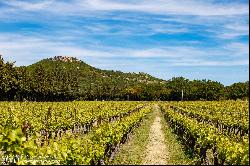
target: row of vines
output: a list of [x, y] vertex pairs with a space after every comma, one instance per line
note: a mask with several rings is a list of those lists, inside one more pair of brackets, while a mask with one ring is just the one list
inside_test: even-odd
[[145, 115], [151, 111], [151, 105], [147, 102], [60, 102], [56, 103], [44, 102], [0, 102], [0, 160], [1, 164], [103, 164], [108, 162], [121, 143], [124, 143], [132, 129], [137, 126]]
[[185, 147], [187, 151], [195, 160], [196, 164], [216, 164], [214, 165], [240, 164], [249, 165], [249, 111], [248, 102], [236, 101], [216, 101], [211, 102], [205, 101], [200, 101], [198, 102], [170, 102], [161, 104], [161, 109], [167, 122], [168, 122], [171, 127]]

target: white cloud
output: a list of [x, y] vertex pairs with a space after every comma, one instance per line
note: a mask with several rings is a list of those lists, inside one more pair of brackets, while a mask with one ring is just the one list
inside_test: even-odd
[[[212, 35], [216, 34], [216, 37], [220, 39], [233, 39], [245, 35], [249, 35], [249, 29], [248, 31], [249, 22], [248, 24], [245, 16], [249, 14], [248, 5], [235, 2], [231, 3], [214, 3], [214, 1], [182, 0], [178, 1], [174, 0], [144, 0], [132, 1], [96, 0], [81, 0], [63, 1], [53, 0], [31, 1], [24, 1], [12, 0], [10, 1], [3, 1], [2, 3], [8, 4], [8, 7], [1, 7], [0, 18], [4, 21], [12, 19], [13, 20], [22, 20], [24, 19], [48, 23], [49, 22], [60, 22], [60, 18], [68, 19], [69, 23], [72, 15], [95, 18], [116, 19], [123, 21], [127, 20], [132, 22], [135, 26], [108, 24], [110, 25], [100, 24], [84, 25], [86, 33], [91, 32], [95, 34], [106, 35], [153, 35], [159, 33], [173, 34], [178, 33], [184, 33], [192, 31], [187, 25], [202, 25], [203, 31], [206, 32], [212, 32]], [[148, 24], [151, 18], [150, 16], [146, 19], [142, 16], [138, 16], [137, 12], [142, 12], [148, 14], [157, 14], [153, 19], [156, 21], [158, 20], [177, 23], [172, 25], [165, 22]], [[111, 14], [115, 11], [130, 11], [123, 15]], [[182, 28], [179, 24], [185, 24], [186, 26]], [[158, 18], [158, 14], [163, 15]], [[61, 16], [68, 16], [66, 17], [59, 17]], [[205, 32], [204, 35], [208, 35]]]
[[142, 12], [154, 14], [163, 14], [186, 15], [213, 16], [218, 15], [235, 15], [248, 14], [248, 5], [236, 3], [225, 3], [221, 4], [213, 3], [213, 1], [182, 0], [177, 1], [175, 0], [149, 0], [127, 1], [103, 0], [75, 0], [66, 2], [62, 1], [48, 0], [40, 1], [36, 2], [32, 1], [21, 1], [13, 0], [11, 1], [6, 1], [5, 3], [17, 9], [29, 11], [43, 10], [49, 12], [55, 13], [63, 15], [68, 14], [86, 14], [86, 11], [129, 11]]
[[248, 35], [249, 37], [249, 24], [238, 22], [234, 22], [230, 24], [226, 24], [224, 28], [222, 33], [217, 35], [219, 36], [217, 37], [225, 39], [230, 39], [235, 38], [240, 36], [244, 36]]
[[145, 0], [133, 1], [133, 3], [130, 1], [124, 2], [120, 2], [109, 0], [88, 0], [86, 1], [77, 1], [78, 3], [80, 2], [81, 6], [86, 8], [90, 10], [105, 11], [118, 11], [116, 10], [147, 12], [145, 13], [163, 14], [167, 14], [190, 15], [199, 15], [203, 16], [216, 15], [229, 15], [248, 14], [248, 7], [249, 6], [235, 3], [229, 3], [219, 4], [211, 3], [208, 1], [186, 0], [178, 0], [180, 1], [172, 0], [155, 0], [153, 1], [149, 0]]
[[242, 60], [226, 61], [216, 61], [208, 60], [210, 61], [200, 60], [194, 61], [196, 60], [192, 61], [186, 62], [177, 62], [172, 64], [172, 66], [220, 66], [218, 67], [227, 66], [240, 66], [249, 65], [249, 62], [246, 60]]
[[154, 64], [154, 59], [160, 59], [160, 63], [165, 63], [169, 66], [223, 66], [248, 65], [249, 53], [248, 45], [240, 43], [231, 43], [222, 47], [215, 47], [217, 49], [186, 46], [164, 46], [159, 47], [153, 46], [150, 48], [139, 49], [125, 48], [121, 48], [106, 46], [100, 46], [96, 45], [93, 47], [89, 46], [81, 47], [70, 43], [66, 43], [62, 41], [54, 42], [45, 38], [38, 38], [12, 34], [0, 34], [0, 53], [8, 60], [17, 61], [16, 65], [27, 65], [42, 59], [59, 55], [73, 56], [83, 60], [90, 58], [95, 59], [103, 58], [113, 59], [125, 58], [132, 61], [133, 58], [146, 59], [150, 58]]
[[49, 7], [53, 7], [51, 5], [55, 3], [56, 2], [52, 0], [36, 1], [32, 1], [34, 2], [30, 1], [30, 2], [28, 1], [11, 0], [4, 2], [5, 3], [10, 6], [20, 9], [25, 10], [31, 10], [35, 11], [36, 10], [41, 10]]
[[226, 51], [227, 50], [231, 51], [231, 55], [227, 55], [230, 56], [234, 56], [235, 58], [240, 57], [250, 58], [249, 57], [249, 45], [250, 44], [246, 43], [233, 42], [228, 44], [224, 47]]
[[78, 32], [86, 35], [90, 34], [107, 35], [125, 35], [125, 36], [129, 35], [134, 36], [147, 36], [156, 34], [160, 33], [169, 34], [173, 34], [189, 32], [190, 30], [187, 28], [176, 25], [163, 23], [149, 23], [143, 22], [139, 23], [135, 23], [121, 24], [123, 25], [117, 24], [112, 24], [102, 23], [94, 22], [96, 23], [82, 25], [80, 30]]

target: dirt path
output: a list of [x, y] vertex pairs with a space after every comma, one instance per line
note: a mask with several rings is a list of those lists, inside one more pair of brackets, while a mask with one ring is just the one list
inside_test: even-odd
[[149, 142], [147, 146], [146, 154], [145, 158], [143, 162], [143, 165], [166, 165], [167, 163], [168, 155], [169, 157], [168, 151], [166, 148], [164, 134], [162, 130], [162, 128], [159, 108], [156, 104], [154, 107], [154, 108], [157, 113], [155, 118], [154, 122], [151, 127], [149, 137]]

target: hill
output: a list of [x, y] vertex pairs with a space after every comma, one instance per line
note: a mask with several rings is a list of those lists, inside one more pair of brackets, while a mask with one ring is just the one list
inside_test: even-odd
[[[41, 65], [46, 71], [50, 72], [54, 70], [56, 68], [60, 68], [60, 70], [64, 70], [68, 72], [78, 72], [80, 75], [80, 77], [89, 78], [91, 78], [93, 82], [94, 81], [100, 79], [106, 80], [114, 79], [114, 78], [123, 82], [127, 82], [131, 84], [146, 83], [146, 84], [155, 83], [162, 83], [162, 84], [167, 81], [157, 78], [156, 78], [146, 73], [141, 72], [137, 73], [125, 73], [120, 71], [106, 70], [102, 70], [91, 66], [87, 64], [82, 61], [72, 57], [62, 56], [57, 56], [55, 57], [42, 60], [27, 67], [30, 71], [34, 70], [37, 66]], [[95, 77], [94, 79], [92, 78]]]
[[205, 79], [201, 80], [191, 80], [181, 77], [174, 77], [169, 80], [163, 80], [142, 72], [136, 73], [125, 73], [120, 71], [106, 70], [102, 70], [91, 66], [82, 61], [72, 57], [65, 57], [59, 56], [52, 58], [45, 59], [28, 66], [14, 67], [14, 64], [7, 62], [6, 64], [0, 55], [0, 100], [15, 100], [22, 101], [26, 100], [37, 101], [59, 101], [82, 100], [212, 100], [235, 99], [248, 99], [249, 91], [249, 81], [236, 83], [230, 86], [225, 86], [219, 82]]
[[[49, 86], [51, 90], [49, 91], [55, 91], [55, 89], [58, 93], [60, 88], [63, 92], [62, 93], [72, 94], [74, 96], [77, 94], [81, 96], [82, 99], [100, 100], [123, 99], [137, 99], [136, 95], [142, 91], [141, 87], [160, 85], [163, 86], [166, 81], [152, 76], [148, 74], [142, 72], [138, 73], [125, 73], [120, 71], [106, 70], [102, 70], [91, 66], [87, 64], [82, 61], [72, 57], [68, 57], [56, 56], [57, 57], [45, 59], [26, 67], [28, 72], [32, 75], [39, 80], [40, 77], [46, 75], [46, 81], [48, 85], [40, 85], [43, 86]], [[53, 88], [48, 84], [49, 82], [52, 83]], [[39, 82], [43, 81], [41, 78]]]

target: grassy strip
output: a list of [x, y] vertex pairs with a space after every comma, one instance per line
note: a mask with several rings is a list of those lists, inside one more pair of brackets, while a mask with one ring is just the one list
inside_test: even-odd
[[164, 115], [159, 116], [161, 117], [162, 130], [163, 130], [165, 137], [166, 149], [168, 150], [169, 154], [168, 164], [173, 165], [188, 165], [192, 164], [192, 160], [188, 158], [188, 157], [185, 153], [184, 148], [178, 140], [178, 138], [173, 132], [169, 125], [166, 122], [163, 116]]
[[141, 164], [143, 159], [145, 156], [146, 147], [148, 143], [149, 139], [149, 136], [150, 128], [155, 118], [155, 111], [152, 111], [144, 118], [142, 123], [141, 124], [138, 128], [135, 128], [131, 136], [127, 142], [121, 146], [119, 151], [116, 155], [113, 161], [111, 161], [110, 165], [136, 165]]

